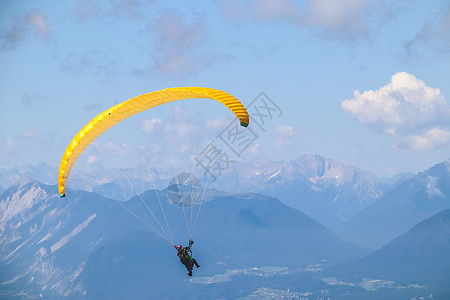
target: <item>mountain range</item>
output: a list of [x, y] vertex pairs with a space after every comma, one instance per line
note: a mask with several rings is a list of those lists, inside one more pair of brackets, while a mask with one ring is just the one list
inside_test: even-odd
[[[113, 200], [94, 192], [68, 190], [67, 198], [58, 198], [56, 185], [47, 185], [23, 176], [0, 195], [0, 298], [13, 299], [23, 298], [70, 299], [128, 298], [149, 299], [159, 298], [296, 299], [420, 298], [447, 299], [450, 293], [447, 283], [450, 263], [449, 246], [450, 242], [448, 201], [449, 189], [449, 160], [411, 177], [404, 177], [341, 226], [331, 228], [358, 245], [374, 245], [378, 250], [372, 251], [347, 242], [306, 214], [283, 203], [276, 198], [258, 193], [222, 192], [208, 189], [195, 232], [194, 255], [202, 267], [194, 270], [194, 277], [188, 278], [185, 270], [178, 260], [172, 245], [150, 230], [142, 220], [152, 221], [144, 205], [153, 206], [156, 219], [163, 220], [159, 208], [163, 208], [177, 243], [187, 243], [185, 220], [177, 207], [168, 200], [166, 190], [149, 190], [127, 201]], [[310, 157], [308, 168], [302, 168], [300, 161], [291, 164], [296, 178], [310, 178], [318, 172], [317, 182], [326, 182], [330, 177], [332, 187], [341, 175], [331, 176], [339, 167], [320, 157]], [[44, 179], [52, 172], [37, 172]], [[122, 189], [114, 182], [109, 182], [111, 188]], [[360, 226], [359, 237], [353, 226]], [[281, 192], [284, 180], [279, 180], [279, 188]], [[94, 190], [99, 187], [92, 182], [90, 188]], [[314, 170], [306, 171], [311, 165], [317, 166]], [[296, 187], [287, 185], [286, 190]], [[280, 179], [290, 178], [285, 174]]]
[[450, 208], [450, 159], [419, 173], [412, 177], [401, 182], [383, 195], [373, 203], [365, 208], [351, 219], [347, 222], [335, 226], [333, 230], [345, 239], [357, 244], [376, 249], [384, 245], [405, 232], [414, 225], [440, 211]]
[[[418, 298], [432, 295], [434, 299], [446, 299], [450, 294], [448, 286], [450, 262], [450, 210], [443, 211], [421, 222], [377, 251], [372, 252], [345, 242], [313, 219], [271, 197], [253, 193], [233, 194], [211, 190], [203, 206], [195, 237], [193, 252], [202, 267], [195, 269], [193, 278], [187, 277], [186, 271], [176, 257], [171, 245], [150, 230], [136, 217], [115, 201], [91, 192], [69, 190], [67, 198], [58, 198], [56, 187], [29, 180], [24, 180], [5, 191], [0, 197], [1, 218], [0, 227], [0, 298], [11, 299], [104, 299], [121, 299], [125, 297], [139, 299], [196, 299], [200, 298], [253, 299], [305, 299]], [[121, 204], [141, 216], [141, 199], [149, 205], [163, 205], [175, 235], [184, 232], [184, 221], [176, 213], [180, 209], [169, 202], [165, 191], [152, 190]]]
[[[55, 187], [28, 180], [15, 185], [6, 190], [0, 198], [1, 273], [0, 278], [2, 295], [8, 297], [44, 298], [93, 299], [105, 298], [118, 299], [126, 295], [131, 298], [160, 297], [166, 293], [180, 298], [180, 292], [174, 292], [174, 286], [181, 286], [187, 289], [186, 272], [179, 262], [171, 245], [153, 233], [135, 216], [140, 214], [139, 202], [143, 199], [151, 205], [158, 201], [156, 195], [160, 198], [174, 233], [184, 233], [184, 222], [175, 212], [180, 209], [169, 202], [164, 191], [149, 191], [122, 204], [126, 209], [115, 201], [90, 192], [68, 190], [66, 198], [58, 198]], [[304, 214], [283, 204], [279, 200], [259, 194], [234, 194], [215, 193], [202, 207], [202, 217], [197, 227], [194, 251], [202, 267], [196, 271], [198, 284], [204, 288], [201, 293], [208, 293], [208, 289], [202, 282], [227, 280], [233, 274], [221, 275], [234, 270], [248, 269], [270, 266], [277, 272], [323, 263], [334, 264], [353, 260], [366, 254], [367, 250], [352, 245], [340, 239], [330, 231]], [[149, 290], [149, 285], [157, 290]], [[136, 214], [129, 213], [128, 209]]]
[[267, 162], [251, 162], [237, 166], [229, 176], [235, 178], [238, 184], [230, 190], [245, 191], [253, 191], [273, 196], [278, 198], [289, 206], [296, 208], [317, 220], [321, 223], [328, 226], [348, 220], [373, 202], [392, 186], [372, 174], [359, 168], [343, 164], [331, 159], [327, 159], [318, 155], [306, 154], [295, 160], [289, 161]]
[[[330, 229], [343, 238], [356, 244], [373, 249], [379, 248], [414, 225], [435, 213], [450, 207], [449, 178], [449, 160], [417, 174], [400, 174], [390, 179], [380, 179], [366, 171], [315, 155], [306, 154], [293, 161], [261, 162], [236, 162], [220, 177], [215, 186], [218, 189], [231, 192], [256, 192], [274, 197], [291, 207], [296, 208]], [[157, 169], [142, 165], [135, 168], [125, 169], [109, 169], [95, 168], [92, 173], [73, 170], [69, 183], [71, 188], [94, 192], [117, 200], [124, 201], [147, 190], [166, 188], [172, 176], [171, 170]], [[56, 182], [57, 169], [42, 163], [35, 166], [16, 167], [10, 170], [0, 169], [0, 189], [4, 189], [21, 178], [33, 178], [43, 183], [52, 184]]]
[[43, 162], [41, 162], [36, 165], [16, 166], [10, 169], [0, 168], [0, 194], [9, 187], [19, 182], [24, 178], [31, 178], [39, 181], [46, 184], [53, 184], [56, 182], [58, 169]]
[[[233, 162], [212, 187], [220, 190], [232, 192], [252, 192], [261, 193], [278, 198], [287, 205], [300, 210], [325, 225], [329, 226], [348, 220], [373, 202], [393, 185], [360, 168], [343, 164], [331, 159], [327, 159], [318, 155], [306, 154], [294, 160], [290, 161], [256, 162]], [[149, 167], [144, 165], [140, 165], [134, 168], [122, 169], [104, 169], [100, 167], [88, 172], [75, 169], [72, 173], [69, 182], [71, 188], [99, 193], [123, 201], [150, 189], [165, 189], [173, 176], [173, 170]], [[16, 167], [10, 170], [0, 169], [0, 192], [11, 185], [19, 178], [25, 175], [46, 184], [54, 184], [57, 180], [57, 169], [42, 163], [36, 166]]]

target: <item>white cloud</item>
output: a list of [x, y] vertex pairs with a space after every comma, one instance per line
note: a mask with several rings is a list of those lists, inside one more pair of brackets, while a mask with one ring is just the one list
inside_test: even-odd
[[31, 12], [26, 16], [26, 20], [29, 25], [34, 29], [36, 34], [44, 38], [48, 37], [50, 33], [50, 28], [49, 23], [47, 17], [43, 14], [36, 12]]
[[95, 1], [89, 0], [78, 0], [76, 4], [75, 11], [77, 18], [79, 21], [83, 21], [96, 17], [100, 12], [100, 6]]
[[154, 118], [153, 119], [145, 120], [142, 123], [142, 130], [146, 133], [148, 134], [153, 132], [157, 126], [158, 125], [163, 123], [162, 119]]
[[372, 23], [381, 24], [385, 21], [385, 16], [391, 15], [393, 10], [392, 4], [388, 5], [384, 5], [382, 1], [374, 0], [310, 0], [304, 1], [300, 4], [291, 0], [259, 0], [239, 1], [228, 1], [223, 4], [222, 8], [225, 13], [230, 19], [239, 21], [251, 19], [265, 22], [282, 21], [288, 22], [296, 26], [318, 28], [332, 37], [344, 38], [351, 40], [366, 36]]
[[110, 142], [106, 144], [105, 145], [105, 149], [111, 151], [111, 153], [115, 153], [117, 155], [125, 155], [132, 152], [134, 149], [135, 148], [131, 145], [126, 143], [114, 143]]
[[153, 4], [154, 1], [148, 0], [144, 1], [136, 0], [109, 0], [110, 4], [114, 14], [127, 19], [131, 20], [135, 19], [140, 18], [145, 15], [143, 12], [145, 5]]
[[128, 21], [140, 20], [149, 16], [149, 13], [154, 7], [155, 0], [111, 0], [107, 1], [93, 0], [77, 0], [74, 9], [74, 13], [78, 21], [85, 21], [96, 18], [110, 18], [110, 20], [115, 20], [122, 19]]
[[85, 151], [87, 155], [83, 160], [84, 160], [90, 164], [98, 161], [96, 159], [104, 159], [104, 158], [108, 159], [112, 157], [123, 157], [131, 155], [136, 154], [136, 146], [129, 143], [104, 142], [99, 142], [95, 141], [92, 143], [92, 147]]
[[9, 140], [2, 142], [0, 142], [0, 160], [6, 160], [6, 156], [7, 156], [12, 153], [16, 149], [16, 145], [13, 141]]
[[251, 18], [266, 21], [281, 20], [285, 20], [293, 22], [301, 22], [301, 13], [298, 7], [288, 0], [252, 0], [245, 3], [238, 1], [227, 1], [222, 4], [222, 8], [228, 17], [232, 19], [239, 20], [246, 16], [244, 20]]
[[87, 163], [90, 164], [94, 163], [98, 161], [98, 157], [94, 155], [88, 155], [87, 159]]
[[260, 17], [269, 19], [272, 18], [276, 18], [289, 19], [294, 21], [298, 19], [300, 11], [298, 9], [294, 4], [287, 0], [281, 0], [271, 1], [259, 0], [255, 2], [255, 11]]
[[245, 151], [253, 155], [258, 158], [259, 158], [263, 155], [260, 143], [256, 142], [254, 143], [252, 143], [248, 149]]
[[211, 45], [210, 38], [207, 28], [200, 18], [191, 23], [184, 21], [182, 17], [177, 13], [172, 12], [161, 16], [156, 23], [152, 31], [157, 33], [156, 50], [154, 57], [153, 67], [162, 74], [167, 76], [184, 77], [190, 74], [196, 73], [206, 67], [219, 58], [210, 48]]
[[309, 24], [321, 27], [326, 31], [339, 33], [346, 37], [353, 37], [358, 36], [366, 32], [368, 27], [366, 15], [367, 15], [369, 6], [375, 1], [373, 0], [343, 0], [339, 1], [331, 0], [309, 0], [307, 6], [307, 20]]
[[405, 72], [400, 72], [392, 75], [391, 82], [375, 91], [371, 90], [361, 93], [355, 90], [353, 99], [345, 100], [341, 103], [342, 108], [355, 117], [363, 124], [376, 131], [384, 133], [394, 137], [399, 148], [413, 150], [431, 150], [437, 147], [449, 144], [450, 124], [450, 110], [445, 99], [437, 88], [428, 87], [425, 83], [414, 76]]
[[15, 135], [16, 138], [23, 139], [33, 139], [41, 136], [41, 131], [39, 130], [27, 130], [29, 131], [24, 131], [19, 133]]
[[191, 118], [190, 114], [181, 107], [179, 106], [173, 106], [172, 112], [171, 121], [164, 124], [164, 130], [165, 138], [168, 144], [178, 148], [180, 152], [189, 152], [194, 142], [199, 142], [201, 135], [201, 124], [195, 118]]
[[450, 144], [450, 130], [445, 130], [437, 127], [431, 129], [427, 131], [421, 135], [415, 135], [400, 137], [398, 137], [397, 143], [397, 147], [401, 149], [411, 150], [418, 151], [427, 151], [432, 150], [436, 148]]
[[26, 40], [27, 36], [34, 35], [42, 39], [47, 39], [50, 34], [50, 25], [46, 15], [35, 11], [31, 11], [21, 17], [14, 19], [8, 31], [2, 33], [0, 37], [4, 48], [14, 48], [18, 44]]
[[277, 129], [278, 136], [275, 145], [275, 149], [278, 149], [284, 146], [291, 145], [293, 142], [293, 138], [295, 137], [296, 133], [295, 129], [291, 126], [283, 125], [278, 125], [276, 131]]
[[206, 126], [208, 129], [215, 130], [222, 130], [228, 126], [230, 122], [230, 119], [218, 118], [213, 118], [215, 119], [210, 119], [206, 120]]
[[439, 178], [428, 175], [427, 178], [428, 181], [426, 185], [426, 192], [428, 196], [428, 198], [439, 197], [445, 197], [441, 190], [438, 187], [438, 182]]

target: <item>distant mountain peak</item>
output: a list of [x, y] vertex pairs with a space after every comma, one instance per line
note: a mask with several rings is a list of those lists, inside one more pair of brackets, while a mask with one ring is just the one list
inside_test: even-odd
[[0, 203], [0, 233], [5, 230], [5, 224], [15, 218], [19, 224], [27, 220], [32, 217], [26, 215], [31, 208], [44, 199], [47, 199], [49, 196], [45, 189], [37, 181], [24, 177], [17, 183], [2, 194], [3, 199]]
[[311, 154], [304, 154], [297, 159], [291, 162], [295, 167], [296, 172], [298, 172], [307, 178], [313, 183], [316, 183], [320, 180], [330, 180], [334, 181], [338, 184], [351, 180], [356, 172], [363, 173], [368, 173], [353, 166], [347, 165], [340, 163], [333, 159], [328, 159], [323, 157], [319, 155]]
[[16, 184], [26, 184], [28, 180], [32, 179], [36, 180], [45, 184], [56, 184], [57, 178], [58, 168], [49, 165], [44, 162], [40, 162], [35, 165], [30, 165], [16, 166], [8, 170], [4, 169], [0, 169], [0, 192]]
[[22, 187], [31, 183], [31, 184], [35, 183], [34, 184], [38, 183], [36, 181], [27, 175], [23, 175], [25, 176], [21, 176], [16, 182], [14, 186], [19, 187], [17, 188], [22, 188]]
[[322, 177], [326, 172], [328, 170], [335, 168], [338, 163], [334, 160], [330, 159], [326, 159], [319, 155], [311, 154], [304, 154], [297, 159], [293, 161], [293, 163], [298, 171], [299, 171], [306, 177], [311, 178], [318, 177]]

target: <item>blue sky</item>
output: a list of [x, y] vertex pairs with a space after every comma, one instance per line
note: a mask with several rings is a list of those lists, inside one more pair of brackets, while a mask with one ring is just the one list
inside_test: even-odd
[[[64, 151], [74, 135], [95, 115], [117, 103], [141, 94], [169, 87], [184, 86], [203, 86], [223, 90], [235, 96], [248, 106], [262, 91], [278, 106], [279, 110], [249, 150], [246, 159], [283, 160], [295, 159], [304, 153], [312, 153], [361, 167], [383, 177], [391, 176], [399, 172], [421, 171], [450, 157], [450, 3], [445, 0], [414, 0], [384, 1], [380, 0], [228, 1], [154, 1], [124, 0], [98, 1], [91, 0], [69, 1], [0, 1], [0, 92], [2, 107], [0, 111], [0, 168], [10, 168], [16, 165], [35, 164], [42, 161], [57, 167]], [[193, 116], [198, 104], [175, 104], [169, 108], [135, 121], [150, 130], [156, 125], [167, 124], [166, 116]], [[129, 158], [137, 154], [126, 140], [114, 145], [115, 150], [122, 147]], [[226, 122], [217, 122], [209, 129], [219, 131]], [[220, 120], [217, 116], [201, 115], [204, 120]], [[96, 160], [89, 153], [83, 158], [85, 163]], [[184, 126], [185, 131], [198, 130], [199, 126]], [[117, 137], [113, 135], [108, 138], [110, 147]], [[164, 135], [164, 130], [151, 133]]]

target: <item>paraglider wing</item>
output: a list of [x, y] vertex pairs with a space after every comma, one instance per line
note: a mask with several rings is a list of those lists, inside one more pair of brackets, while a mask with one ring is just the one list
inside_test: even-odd
[[61, 161], [58, 178], [58, 189], [61, 197], [65, 197], [66, 183], [72, 168], [78, 158], [88, 145], [108, 129], [119, 122], [131, 116], [162, 104], [178, 100], [206, 98], [215, 100], [220, 102], [229, 108], [236, 116], [239, 119], [242, 126], [247, 127], [249, 123], [249, 117], [245, 108], [239, 100], [229, 94], [219, 90], [209, 88], [195, 87], [180, 87], [178, 88], [170, 88], [145, 94], [135, 97], [116, 105], [109, 109], [99, 114], [78, 132], [66, 149]]

